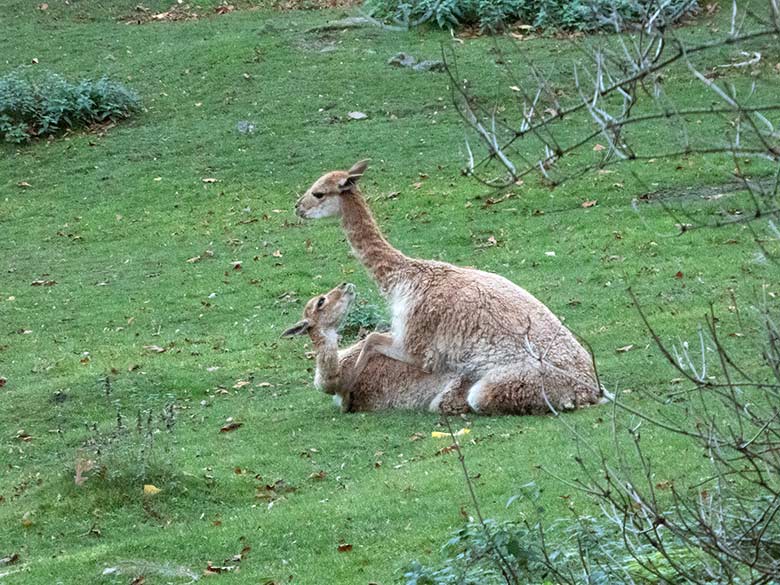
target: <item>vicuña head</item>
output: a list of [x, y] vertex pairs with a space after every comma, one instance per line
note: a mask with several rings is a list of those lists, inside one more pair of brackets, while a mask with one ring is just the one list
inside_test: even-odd
[[296, 212], [300, 217], [308, 219], [316, 219], [341, 215], [341, 198], [352, 193], [358, 181], [368, 167], [368, 160], [363, 160], [356, 163], [347, 171], [332, 171], [319, 178], [296, 203]]
[[325, 294], [316, 296], [309, 300], [305, 306], [302, 319], [283, 333], [282, 337], [290, 337], [295, 335], [335, 333], [347, 314], [355, 298], [355, 285], [348, 283], [343, 283]]

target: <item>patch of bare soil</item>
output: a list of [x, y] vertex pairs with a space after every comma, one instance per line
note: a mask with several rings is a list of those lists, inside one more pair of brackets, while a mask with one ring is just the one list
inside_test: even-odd
[[[647, 192], [639, 196], [638, 200], [642, 202], [667, 201], [684, 199], [701, 199], [710, 201], [719, 199], [723, 197], [747, 190], [743, 182], [737, 180], [718, 185], [702, 186], [692, 186], [685, 188], [677, 188], [663, 189], [651, 192]], [[773, 186], [773, 179], [767, 179], [763, 180], [751, 181], [758, 188], [771, 189]]]
[[[187, 4], [182, 4], [174, 3], [168, 10], [161, 12], [157, 12], [139, 3], [135, 8], [132, 14], [121, 17], [117, 20], [131, 24], [145, 24], [155, 22], [172, 22], [196, 20], [204, 16], [210, 15], [207, 13], [198, 13]], [[225, 14], [234, 11], [235, 7], [231, 5], [225, 5], [214, 8], [214, 15]]]

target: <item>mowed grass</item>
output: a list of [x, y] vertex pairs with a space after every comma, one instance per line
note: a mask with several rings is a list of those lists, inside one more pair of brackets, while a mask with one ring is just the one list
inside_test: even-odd
[[[291, 210], [295, 199], [321, 173], [370, 156], [373, 163], [362, 184], [389, 239], [406, 253], [499, 272], [536, 294], [592, 345], [605, 384], [638, 407], [657, 408], [640, 391], [661, 395], [679, 387], [644, 329], [625, 289], [632, 285], [652, 321], [668, 340], [692, 339], [711, 302], [720, 311], [723, 336], [753, 329], [752, 311], [729, 312], [733, 294], [747, 305], [766, 290], [779, 293], [776, 269], [757, 258], [751, 234], [743, 227], [695, 231], [675, 238], [674, 220], [655, 204], [629, 205], [650, 186], [682, 188], [722, 181], [732, 163], [692, 158], [617, 168], [550, 191], [529, 181], [504, 203], [483, 207], [489, 191], [461, 175], [463, 127], [451, 108], [446, 76], [393, 69], [384, 63], [399, 50], [435, 59], [449, 34], [432, 30], [388, 34], [372, 28], [314, 34], [306, 30], [342, 13], [241, 11], [192, 21], [130, 25], [117, 20], [137, 3], [115, 3], [111, 11], [83, 0], [41, 11], [20, 0], [0, 16], [0, 71], [37, 61], [73, 79], [107, 74], [139, 91], [144, 112], [104, 132], [78, 132], [20, 147], [0, 145], [0, 224], [3, 244], [0, 265], [0, 375], [8, 380], [0, 390], [0, 557], [18, 552], [19, 562], [0, 569], [2, 584], [125, 583], [143, 573], [147, 583], [185, 582], [251, 546], [239, 570], [214, 578], [237, 583], [394, 583], [410, 560], [436, 563], [441, 543], [474, 512], [454, 454], [437, 454], [449, 442], [430, 438], [439, 417], [424, 413], [341, 414], [313, 387], [307, 342], [278, 339], [309, 297], [350, 279], [367, 303], [382, 302], [333, 221], [302, 223]], [[542, 504], [551, 520], [592, 506], [542, 469], [573, 479], [576, 442], [559, 420], [538, 417], [470, 418], [464, 449], [485, 516], [516, 519], [526, 511], [522, 502], [505, 509], [506, 500], [530, 480], [542, 487]], [[671, 436], [648, 429], [642, 437], [652, 461], [662, 463], [657, 480], [686, 485], [700, 481], [701, 456]], [[498, 77], [489, 39], [472, 39], [459, 48], [462, 66], [488, 90]], [[595, 408], [565, 416], [594, 445], [612, 451], [610, 408]], [[526, 44], [542, 60], [569, 64], [575, 53], [551, 38]], [[711, 98], [683, 75], [666, 81], [691, 103]], [[160, 432], [143, 439], [134, 428], [150, 411]], [[97, 462], [81, 486], [74, 482], [76, 461], [91, 458]], [[172, 433], [156, 418], [166, 404], [175, 404], [176, 423]], [[755, 360], [746, 337], [728, 338], [735, 351]], [[119, 415], [126, 430], [119, 441], [108, 441]], [[251, 135], [237, 131], [239, 120], [255, 124]], [[767, 68], [762, 80], [777, 87], [779, 77]], [[230, 418], [243, 424], [232, 432], [219, 432]], [[712, 23], [704, 20], [692, 34], [706, 35]], [[348, 121], [350, 111], [365, 112], [367, 120]], [[157, 495], [143, 495], [144, 483], [162, 489]]]

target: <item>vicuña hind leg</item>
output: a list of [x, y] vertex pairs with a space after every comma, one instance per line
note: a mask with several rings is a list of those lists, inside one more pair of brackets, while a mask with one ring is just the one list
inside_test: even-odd
[[531, 367], [524, 370], [496, 370], [488, 373], [474, 384], [468, 391], [467, 400], [469, 407], [474, 411], [481, 414], [551, 414], [551, 407], [560, 412], [599, 402], [601, 393], [589, 376], [577, 377], [576, 373], [568, 373], [554, 368], [542, 369]]

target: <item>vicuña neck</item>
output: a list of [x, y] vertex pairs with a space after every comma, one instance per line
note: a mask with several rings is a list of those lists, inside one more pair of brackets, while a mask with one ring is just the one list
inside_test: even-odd
[[341, 196], [342, 226], [353, 249], [361, 262], [367, 269], [383, 291], [389, 291], [394, 283], [394, 276], [407, 259], [404, 255], [389, 244], [382, 234], [371, 212], [361, 194], [357, 190]]
[[341, 383], [340, 376], [340, 368], [338, 356], [338, 337], [335, 330], [323, 331], [314, 329], [309, 332], [310, 338], [314, 347], [316, 356], [316, 366], [315, 385], [325, 392], [331, 394], [336, 393], [340, 388]]

